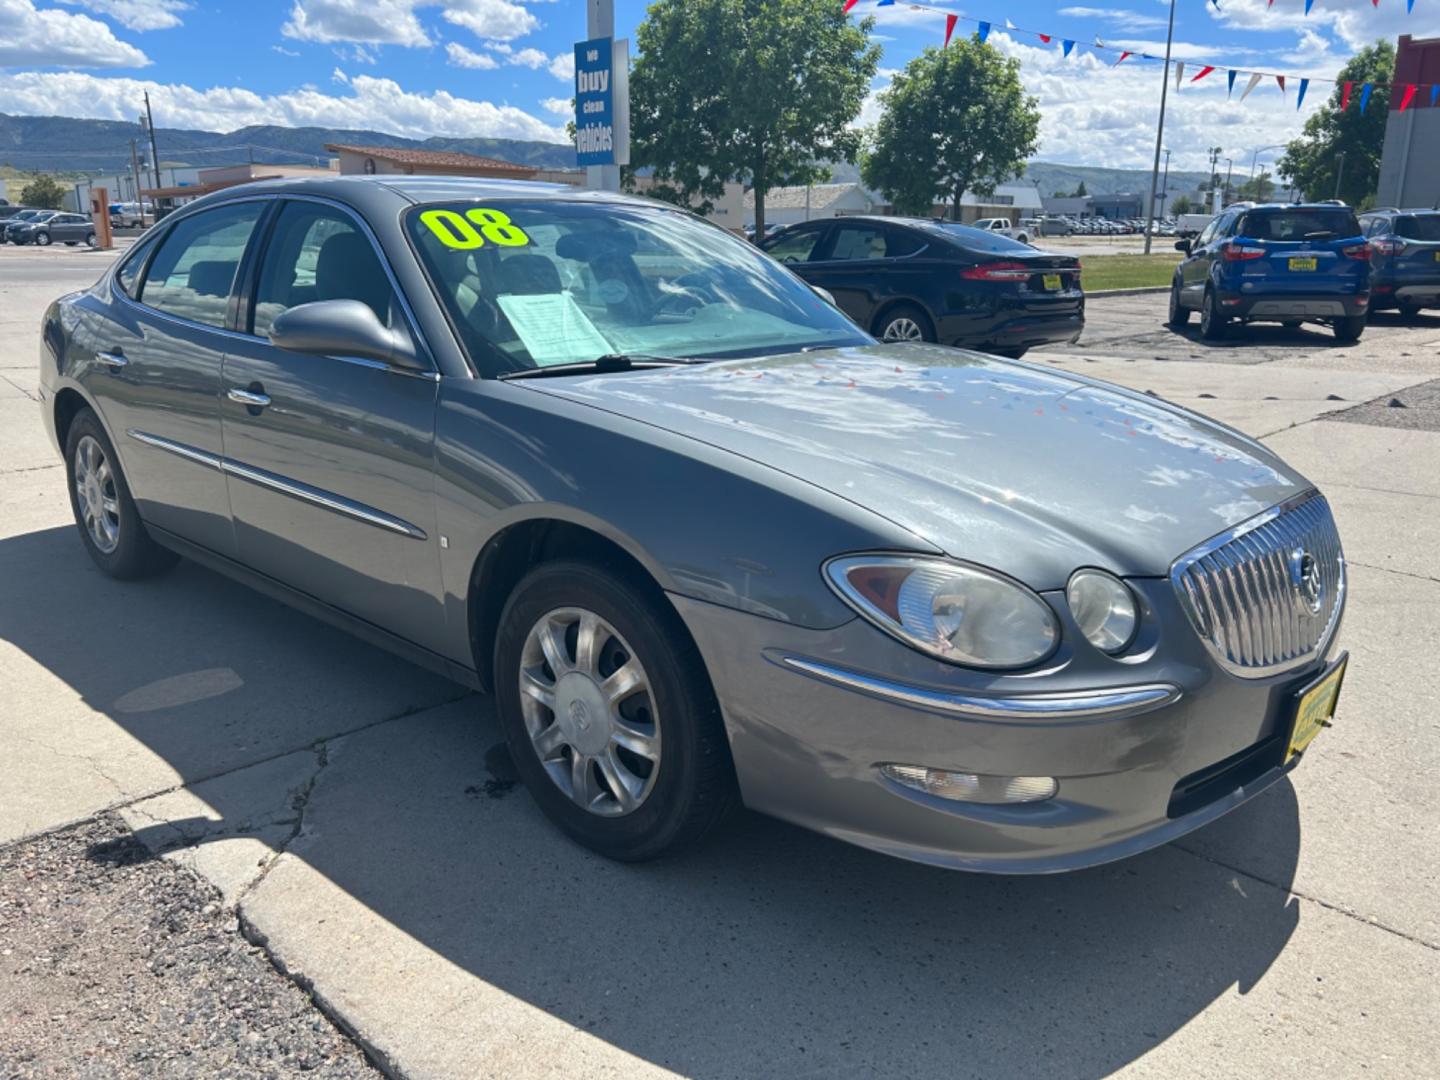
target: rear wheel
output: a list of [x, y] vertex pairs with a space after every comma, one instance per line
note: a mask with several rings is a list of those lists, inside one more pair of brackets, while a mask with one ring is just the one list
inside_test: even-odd
[[1343, 342], [1355, 342], [1362, 336], [1366, 323], [1366, 317], [1362, 315], [1341, 318], [1334, 321], [1334, 331], [1336, 339]]
[[1228, 318], [1220, 313], [1218, 301], [1213, 288], [1207, 288], [1204, 294], [1201, 312], [1200, 327], [1202, 336], [1207, 340], [1218, 341], [1225, 337], [1228, 326]]
[[1180, 283], [1178, 279], [1172, 283], [1169, 299], [1168, 325], [1174, 328], [1180, 328], [1186, 326], [1190, 321], [1191, 313], [1189, 309], [1185, 307], [1181, 301], [1181, 288]]
[[177, 561], [177, 555], [155, 543], [142, 524], [113, 447], [94, 413], [87, 407], [75, 415], [67, 435], [65, 457], [72, 510], [88, 553], [99, 568], [109, 576], [123, 580], [143, 578], [167, 569]]
[[95, 232], [88, 232], [84, 241], [87, 246], [94, 247], [96, 246], [97, 238]]
[[917, 307], [908, 304], [894, 307], [885, 312], [877, 322], [875, 333], [884, 342], [932, 342], [936, 340], [934, 329], [927, 315]]
[[51, 238], [48, 232], [38, 232], [35, 237], [35, 243], [40, 246], [48, 246], [51, 242]]
[[718, 704], [701, 660], [687, 640], [683, 625], [661, 598], [598, 566], [568, 561], [541, 565], [521, 580], [505, 605], [496, 642], [495, 675], [498, 710], [516, 768], [543, 812], [570, 837], [601, 854], [627, 862], [654, 858], [699, 842], [736, 804], [733, 770]]
[[1411, 301], [1401, 300], [1398, 305], [1399, 311], [1402, 317], [1409, 319], [1413, 319], [1419, 315], [1421, 310], [1421, 306]]

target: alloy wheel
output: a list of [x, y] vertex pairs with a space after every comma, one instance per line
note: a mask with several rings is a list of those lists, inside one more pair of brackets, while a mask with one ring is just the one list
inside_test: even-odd
[[531, 627], [523, 646], [518, 676], [522, 715], [533, 748], [551, 781], [575, 804], [598, 816], [624, 816], [639, 808], [653, 790], [661, 759], [661, 736], [651, 683], [639, 658], [617, 630], [593, 611], [569, 606], [548, 612]]
[[920, 341], [924, 340], [923, 332], [917, 322], [910, 318], [902, 316], [891, 320], [887, 325], [882, 335], [882, 340], [888, 342], [897, 342]]
[[108, 555], [115, 551], [119, 544], [120, 532], [118, 495], [111, 466], [99, 441], [87, 434], [77, 443], [74, 466], [74, 485], [83, 523], [92, 541], [101, 553]]

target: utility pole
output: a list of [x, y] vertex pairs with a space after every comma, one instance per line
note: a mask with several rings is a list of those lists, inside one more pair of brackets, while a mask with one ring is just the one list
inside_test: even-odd
[[160, 163], [150, 102], [147, 90], [144, 97], [146, 120], [149, 137], [153, 168], [156, 188], [160, 187]]
[[1338, 157], [1338, 166], [1333, 198], [1339, 200], [1342, 184], [1343, 172], [1346, 155], [1344, 151], [1340, 151]]
[[1146, 216], [1144, 253], [1148, 255], [1151, 251], [1156, 192], [1160, 169], [1160, 159], [1163, 141], [1165, 114], [1168, 90], [1176, 5], [1175, 0], [1170, 0], [1170, 5], [1164, 68], [1162, 79], [1162, 91], [1156, 141], [1148, 211]]
[[1233, 159], [1226, 158], [1227, 170], [1226, 177], [1222, 193], [1222, 206], [1230, 201], [1230, 196], [1231, 178], [1233, 167]]
[[139, 164], [138, 157], [137, 140], [131, 139], [131, 161], [135, 187], [136, 199], [139, 208], [142, 225], [144, 221], [144, 199], [141, 193]]
[[1171, 155], [1171, 150], [1167, 147], [1164, 151], [1165, 157], [1164, 174], [1159, 199], [1162, 205], [1161, 209], [1162, 215], [1168, 207], [1168, 171]]

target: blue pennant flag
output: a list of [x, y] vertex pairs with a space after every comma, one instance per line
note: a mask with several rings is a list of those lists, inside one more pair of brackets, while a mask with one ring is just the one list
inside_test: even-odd
[[1227, 93], [1227, 97], [1233, 94], [1233, 89], [1238, 73], [1235, 69], [1230, 69], [1227, 74], [1228, 82]]
[[1407, 13], [1413, 14], [1414, 0], [1407, 0]]
[[1431, 106], [1435, 107], [1440, 99], [1440, 85], [1434, 85], [1431, 90], [1430, 101]]
[[1362, 88], [1360, 106], [1360, 111], [1363, 116], [1373, 89], [1373, 84], [1367, 82], [1363, 84]]
[[1307, 78], [1302, 78], [1299, 84], [1299, 88], [1297, 100], [1297, 111], [1299, 111], [1304, 99], [1310, 80]]
[[991, 29], [991, 23], [982, 21], [978, 23], [977, 36], [980, 43], [986, 42]]
[[1310, 14], [1312, 6], [1313, 6], [1314, 0], [1305, 0], [1305, 13], [1307, 16]]
[[879, 0], [876, 6], [893, 6], [896, 0]]
[[1068, 57], [1071, 53], [1075, 45], [1074, 40], [1062, 40], [1063, 56]]

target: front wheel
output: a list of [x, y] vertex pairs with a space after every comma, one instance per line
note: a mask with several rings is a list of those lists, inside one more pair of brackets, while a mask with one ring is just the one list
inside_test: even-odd
[[96, 246], [97, 238], [95, 232], [91, 232], [86, 235], [84, 243], [88, 246], [92, 248]]
[[1191, 313], [1189, 309], [1185, 307], [1181, 301], [1181, 290], [1180, 283], [1178, 280], [1173, 283], [1169, 298], [1168, 325], [1177, 329], [1186, 326], [1190, 321]]
[[1342, 342], [1355, 342], [1361, 337], [1366, 325], [1366, 317], [1362, 315], [1345, 317], [1335, 321], [1333, 328], [1336, 339]]
[[123, 580], [141, 579], [170, 568], [178, 557], [154, 542], [144, 527], [111, 443], [94, 412], [87, 408], [76, 414], [67, 433], [65, 458], [72, 511], [88, 553], [99, 568], [109, 576]]
[[49, 234], [45, 232], [36, 233], [35, 242], [38, 246], [48, 246], [51, 242], [51, 238]]
[[607, 857], [625, 861], [649, 860], [698, 843], [736, 803], [733, 768], [717, 701], [702, 662], [678, 617], [659, 594], [592, 564], [567, 561], [540, 565], [517, 584], [502, 613], [495, 651], [495, 682], [500, 720], [518, 773], [546, 816], [573, 839]]
[[1226, 333], [1228, 325], [1228, 318], [1220, 313], [1219, 309], [1218, 300], [1213, 289], [1207, 287], [1202, 304], [1200, 326], [1202, 337], [1211, 341], [1217, 341], [1223, 339]]
[[886, 342], [932, 342], [936, 340], [935, 333], [929, 319], [923, 311], [911, 305], [901, 305], [887, 311], [876, 324], [876, 336]]

